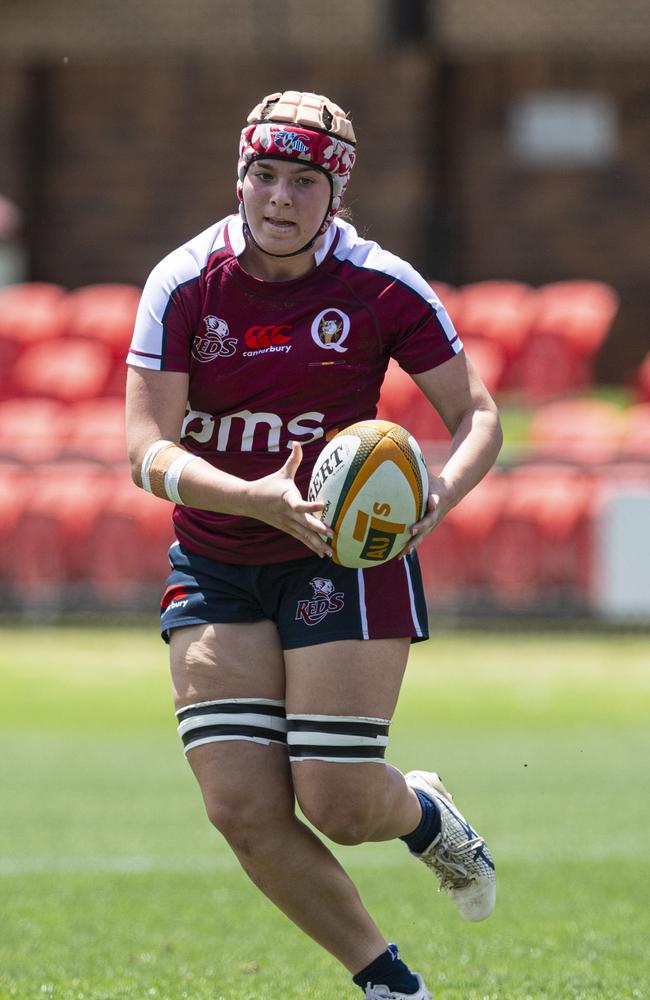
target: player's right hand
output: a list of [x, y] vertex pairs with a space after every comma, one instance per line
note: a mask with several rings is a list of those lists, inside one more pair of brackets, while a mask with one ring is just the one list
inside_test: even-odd
[[250, 482], [247, 492], [246, 514], [271, 525], [299, 540], [319, 556], [332, 556], [332, 551], [327, 540], [335, 534], [317, 515], [324, 509], [324, 503], [307, 501], [303, 499], [295, 483], [295, 476], [303, 456], [301, 445], [293, 441], [290, 456], [281, 468], [268, 476]]

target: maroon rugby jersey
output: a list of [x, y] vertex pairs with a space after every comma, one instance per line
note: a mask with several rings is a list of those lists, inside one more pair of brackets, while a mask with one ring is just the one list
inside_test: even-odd
[[[382, 380], [391, 355], [409, 373], [422, 373], [452, 358], [463, 347], [443, 306], [424, 279], [407, 263], [372, 242], [360, 238], [352, 226], [336, 219], [325, 235], [313, 271], [297, 279], [271, 283], [250, 276], [237, 261], [246, 246], [239, 216], [227, 217], [170, 254], [153, 270], [144, 289], [127, 364], [150, 369], [189, 373], [189, 400], [181, 438], [184, 448], [229, 473], [250, 481], [276, 471], [286, 460], [291, 441], [300, 441], [305, 456], [295, 481], [305, 497], [312, 466], [327, 437], [357, 420], [374, 418]], [[190, 550], [221, 561], [245, 564], [269, 563], [311, 555], [304, 544], [258, 520], [176, 506], [173, 518], [178, 539]]]

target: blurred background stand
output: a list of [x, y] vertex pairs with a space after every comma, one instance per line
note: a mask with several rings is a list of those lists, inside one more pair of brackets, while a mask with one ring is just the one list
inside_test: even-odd
[[0, 287], [24, 281], [28, 273], [27, 250], [23, 234], [23, 219], [21, 211], [10, 199], [0, 193]]
[[[645, 517], [640, 497], [650, 488], [650, 280], [647, 263], [650, 240], [650, 6], [641, 0], [593, 0], [571, 5], [518, 0], [330, 0], [304, 0], [146, 0], [130, 5], [85, 0], [81, 17], [76, 0], [0, 4], [0, 313], [0, 494], [14, 499], [0, 521], [0, 585], [5, 609], [35, 613], [48, 602], [60, 608], [153, 608], [165, 571], [165, 546], [171, 534], [170, 510], [133, 487], [124, 453], [124, 360], [140, 290], [151, 268], [172, 249], [236, 208], [234, 177], [238, 135], [247, 112], [265, 94], [290, 87], [327, 94], [351, 112], [359, 138], [359, 155], [346, 200], [358, 232], [411, 262], [438, 293], [503, 416], [506, 442], [497, 469], [447, 518], [421, 551], [430, 612], [470, 620], [545, 616], [549, 622], [650, 620], [633, 591], [650, 593], [650, 564], [635, 541]], [[443, 462], [450, 436], [407, 374], [391, 363], [379, 404], [379, 415], [404, 424], [419, 438], [434, 469]], [[61, 479], [44, 508], [35, 500], [35, 486], [57, 476]], [[633, 587], [615, 586], [634, 555]]]

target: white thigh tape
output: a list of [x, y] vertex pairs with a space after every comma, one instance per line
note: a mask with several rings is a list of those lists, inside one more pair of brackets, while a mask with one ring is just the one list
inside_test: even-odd
[[364, 762], [383, 763], [388, 740], [389, 720], [377, 718], [324, 715], [301, 715], [287, 714], [288, 728], [287, 739], [290, 761], [319, 760], [341, 763], [360, 763]]
[[230, 740], [244, 740], [266, 745], [273, 743], [286, 744], [287, 725], [283, 701], [270, 699], [237, 698], [202, 702], [187, 706], [175, 712], [179, 722], [178, 731], [184, 745], [185, 752], [192, 748], [209, 743]]

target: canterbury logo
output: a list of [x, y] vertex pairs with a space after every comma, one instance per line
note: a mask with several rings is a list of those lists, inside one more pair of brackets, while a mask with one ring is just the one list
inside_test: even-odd
[[244, 334], [244, 340], [247, 346], [256, 351], [266, 349], [272, 346], [288, 345], [292, 338], [283, 332], [292, 329], [291, 325], [283, 324], [280, 325], [251, 326]]
[[183, 585], [177, 584], [169, 587], [164, 592], [161, 602], [161, 610], [164, 611], [187, 605], [189, 596], [189, 591]]

